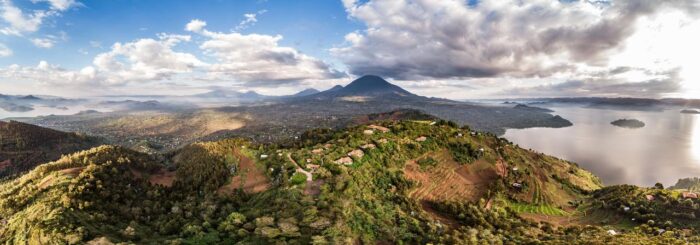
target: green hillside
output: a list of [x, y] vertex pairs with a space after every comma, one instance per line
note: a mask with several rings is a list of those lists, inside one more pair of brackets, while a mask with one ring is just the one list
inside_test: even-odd
[[16, 175], [30, 170], [40, 164], [59, 159], [63, 155], [97, 146], [98, 142], [96, 139], [73, 133], [62, 132], [29, 124], [13, 121], [8, 122], [0, 121], [0, 178]]
[[[617, 217], [616, 202], [639, 201], [623, 199], [636, 192], [614, 192], [614, 187], [603, 187], [598, 178], [572, 163], [520, 148], [504, 139], [458, 127], [452, 123], [441, 121], [388, 121], [335, 131], [319, 130], [309, 132], [293, 146], [261, 145], [238, 139], [196, 143], [159, 158], [117, 147], [104, 146], [66, 156], [57, 161], [42, 165], [22, 177], [0, 184], [0, 242], [7, 244], [78, 244], [88, 242], [154, 244], [345, 244], [551, 244], [574, 243], [601, 244], [683, 243], [696, 240], [692, 229], [680, 221], [663, 227], [667, 232], [657, 233], [659, 226], [645, 219], [622, 228], [622, 222], [594, 223], [603, 211]], [[621, 234], [608, 235], [610, 228]]]
[[700, 191], [700, 178], [696, 177], [692, 178], [689, 178], [679, 179], [676, 184], [668, 188], [670, 189], [681, 190]]

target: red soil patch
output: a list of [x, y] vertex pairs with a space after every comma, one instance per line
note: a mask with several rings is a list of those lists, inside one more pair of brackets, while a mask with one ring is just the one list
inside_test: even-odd
[[230, 194], [235, 192], [236, 190], [241, 189], [247, 193], [257, 193], [265, 191], [269, 188], [270, 183], [268, 178], [265, 174], [263, 170], [259, 169], [251, 159], [240, 153], [238, 149], [234, 149], [234, 155], [239, 158], [238, 174], [231, 179], [230, 183], [219, 188], [218, 193], [223, 194]]
[[309, 195], [318, 195], [321, 193], [321, 189], [320, 188], [324, 183], [324, 181], [322, 180], [318, 180], [314, 181], [311, 181], [306, 183], [306, 188], [305, 186], [304, 194]]
[[487, 210], [490, 210], [492, 208], [493, 204], [493, 198], [490, 198], [487, 202], [484, 208]]
[[458, 226], [457, 221], [450, 217], [440, 213], [430, 207], [430, 201], [440, 202], [445, 201], [457, 201], [461, 202], [468, 201], [474, 202], [479, 200], [484, 194], [489, 184], [498, 179], [499, 176], [493, 165], [482, 160], [469, 164], [461, 165], [455, 161], [447, 151], [442, 151], [431, 155], [434, 159], [438, 161], [438, 165], [422, 170], [415, 160], [411, 160], [406, 163], [404, 170], [405, 176], [409, 179], [418, 182], [417, 187], [409, 193], [410, 197], [419, 200], [424, 210], [435, 219], [453, 228]]
[[465, 179], [468, 182], [473, 185], [480, 185], [485, 186], [489, 184], [495, 180], [499, 178], [497, 171], [492, 165], [484, 160], [480, 159], [473, 163], [469, 164], [460, 165], [455, 162], [453, 163], [457, 165], [455, 172]]
[[174, 171], [168, 171], [164, 169], [160, 169], [157, 173], [150, 175], [148, 181], [153, 185], [160, 185], [166, 187], [172, 187], [173, 184], [176, 178], [176, 172]]
[[508, 167], [503, 161], [503, 159], [498, 159], [496, 163], [496, 172], [499, 176], [504, 178], [507, 177], [508, 171]]

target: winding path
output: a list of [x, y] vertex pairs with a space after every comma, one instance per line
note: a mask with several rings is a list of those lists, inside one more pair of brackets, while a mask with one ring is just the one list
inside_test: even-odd
[[307, 182], [313, 182], [313, 175], [309, 172], [300, 167], [300, 165], [291, 157], [291, 153], [288, 153], [287, 155], [288, 159], [298, 168], [296, 168], [296, 172], [304, 174], [307, 178], [306, 179]]

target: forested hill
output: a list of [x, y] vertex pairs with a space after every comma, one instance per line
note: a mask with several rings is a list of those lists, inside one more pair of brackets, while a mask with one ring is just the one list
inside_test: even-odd
[[[610, 219], [627, 215], [617, 205], [628, 205], [626, 196], [609, 187], [603, 188], [598, 178], [572, 163], [520, 148], [504, 139], [470, 130], [445, 121], [371, 122], [337, 131], [317, 130], [307, 133], [296, 146], [284, 148], [274, 145], [256, 145], [240, 139], [195, 143], [165, 156], [164, 160], [118, 147], [104, 146], [66, 156], [57, 161], [41, 165], [24, 176], [0, 184], [0, 244], [79, 244], [83, 243], [192, 244], [495, 244], [602, 244], [681, 243], [697, 240], [692, 229], [685, 233], [681, 223], [649, 223], [651, 215], [646, 215], [643, 223], [625, 223]], [[650, 190], [640, 189], [630, 200], [635, 200]], [[644, 215], [653, 210], [637, 208], [635, 212]], [[604, 204], [591, 201], [592, 195], [605, 200]], [[669, 200], [675, 192], [668, 190]]]
[[99, 141], [94, 138], [71, 133], [62, 132], [29, 124], [14, 121], [6, 122], [0, 121], [0, 178], [11, 176], [30, 170], [39, 164], [59, 159], [63, 154], [67, 154], [97, 146]]

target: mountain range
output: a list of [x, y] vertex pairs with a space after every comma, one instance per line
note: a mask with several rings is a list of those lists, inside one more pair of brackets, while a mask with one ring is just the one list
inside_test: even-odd
[[405, 90], [398, 86], [390, 83], [380, 77], [372, 75], [368, 75], [357, 78], [346, 86], [337, 85], [325, 91], [321, 91], [311, 88], [306, 89], [292, 95], [274, 96], [263, 95], [253, 91], [243, 92], [221, 89], [214, 90], [209, 92], [195, 95], [194, 97], [206, 99], [226, 99], [241, 102], [253, 103], [267, 100], [284, 102], [290, 100], [295, 101], [311, 99], [317, 100], [322, 99], [335, 99], [345, 97], [358, 96], [365, 97], [388, 96], [410, 97], [417, 98], [418, 96]]

